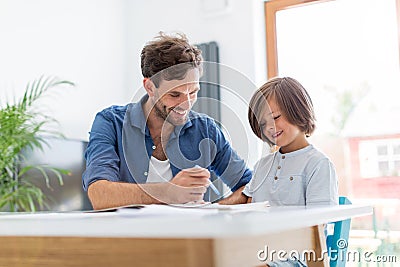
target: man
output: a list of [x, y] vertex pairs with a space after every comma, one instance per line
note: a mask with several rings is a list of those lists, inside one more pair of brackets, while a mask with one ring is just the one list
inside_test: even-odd
[[202, 62], [201, 51], [188, 43], [187, 38], [182, 34], [171, 36], [161, 33], [158, 37], [143, 48], [141, 55], [141, 65], [143, 78], [143, 85], [147, 93], [139, 103], [132, 103], [125, 106], [113, 106], [102, 111], [97, 114], [91, 129], [89, 142], [85, 155], [87, 164], [83, 179], [84, 190], [87, 190], [94, 209], [100, 209], [132, 204], [143, 204], [162, 203], [173, 204], [202, 201], [210, 182], [210, 175], [220, 177], [234, 192], [224, 203], [234, 202], [236, 196], [240, 198], [243, 187], [251, 179], [251, 172], [231, 147], [219, 128], [212, 119], [205, 115], [190, 110], [196, 101], [199, 88], [199, 79], [202, 73]]

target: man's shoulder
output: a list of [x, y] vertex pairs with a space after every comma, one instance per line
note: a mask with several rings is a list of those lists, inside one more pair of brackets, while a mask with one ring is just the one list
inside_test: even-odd
[[189, 119], [191, 120], [192, 124], [199, 124], [216, 125], [215, 120], [211, 117], [206, 114], [197, 112], [192, 110], [189, 114]]
[[101, 112], [110, 113], [125, 113], [129, 105], [132, 105], [132, 102], [131, 104], [123, 105], [124, 106], [118, 105], [112, 105], [108, 107], [103, 109]]
[[112, 118], [116, 117], [121, 118], [119, 117], [124, 117], [128, 107], [128, 106], [132, 104], [128, 104], [123, 106], [119, 105], [113, 105], [106, 108], [97, 113], [100, 115], [102, 115], [108, 118]]

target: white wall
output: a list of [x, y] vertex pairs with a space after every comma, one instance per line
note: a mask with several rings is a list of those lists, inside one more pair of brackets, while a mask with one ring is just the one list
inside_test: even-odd
[[242, 156], [252, 164], [259, 155], [258, 142], [249, 129], [247, 121], [247, 103], [253, 91], [266, 79], [263, 4], [261, 0], [137, 0], [52, 0], [0, 0], [0, 31], [2, 39], [0, 43], [0, 96], [9, 95], [13, 91], [17, 94], [21, 92], [27, 82], [44, 74], [53, 74], [76, 83], [76, 88], [59, 90], [46, 104], [54, 116], [61, 124], [62, 130], [67, 137], [87, 140], [90, 127], [96, 112], [113, 104], [122, 104], [131, 100], [141, 87], [140, 52], [144, 44], [158, 34], [160, 30], [168, 32], [179, 31], [186, 33], [192, 43], [215, 41], [219, 44], [221, 63], [225, 65], [221, 73], [221, 82], [227, 89], [222, 91], [222, 123], [226, 129], [234, 146]]
[[61, 88], [55, 91], [46, 99], [45, 104], [48, 110], [61, 124], [61, 130], [68, 138], [88, 140], [88, 132], [96, 111], [115, 103], [124, 103], [126, 99], [125, 91], [127, 87], [126, 43], [125, 1], [119, 0], [108, 1], [104, 0], [70, 0], [66, 1], [40, 0], [0, 0], [0, 90], [1, 102], [4, 102], [5, 95], [19, 97], [24, 89], [27, 82], [44, 75], [55, 75], [59, 77], [77, 83], [75, 88]]

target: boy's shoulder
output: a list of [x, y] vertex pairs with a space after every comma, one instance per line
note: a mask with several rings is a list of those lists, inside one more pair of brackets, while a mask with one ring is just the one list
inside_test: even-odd
[[309, 152], [305, 163], [305, 170], [308, 172], [313, 172], [315, 168], [323, 166], [326, 166], [322, 168], [327, 168], [332, 169], [330, 168], [335, 168], [333, 163], [329, 157], [323, 152], [317, 148], [313, 147]]
[[307, 152], [307, 157], [314, 160], [318, 161], [324, 159], [328, 160], [330, 161], [329, 157], [323, 152], [319, 149], [315, 147], [312, 145], [310, 145], [310, 149]]

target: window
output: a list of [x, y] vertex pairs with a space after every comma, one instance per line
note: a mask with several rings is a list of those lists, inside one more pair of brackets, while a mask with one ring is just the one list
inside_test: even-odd
[[378, 140], [361, 141], [359, 149], [360, 167], [360, 173], [362, 178], [372, 178], [393, 176], [398, 177], [400, 176], [400, 139], [376, 139]]
[[[394, 254], [400, 257], [400, 161], [400, 103], [397, 96], [400, 85], [400, 44], [400, 0], [336, 0], [332, 1], [316, 0], [271, 0], [265, 3], [267, 57], [268, 77], [283, 76], [290, 76], [300, 81], [309, 92], [314, 104], [317, 120], [317, 128], [310, 141], [329, 156], [335, 164], [339, 178], [340, 194], [347, 196], [355, 203], [364, 203], [374, 206], [374, 216], [353, 219], [350, 244], [354, 250], [374, 252], [378, 254]], [[349, 263], [348, 266], [367, 266], [366, 263]]]

